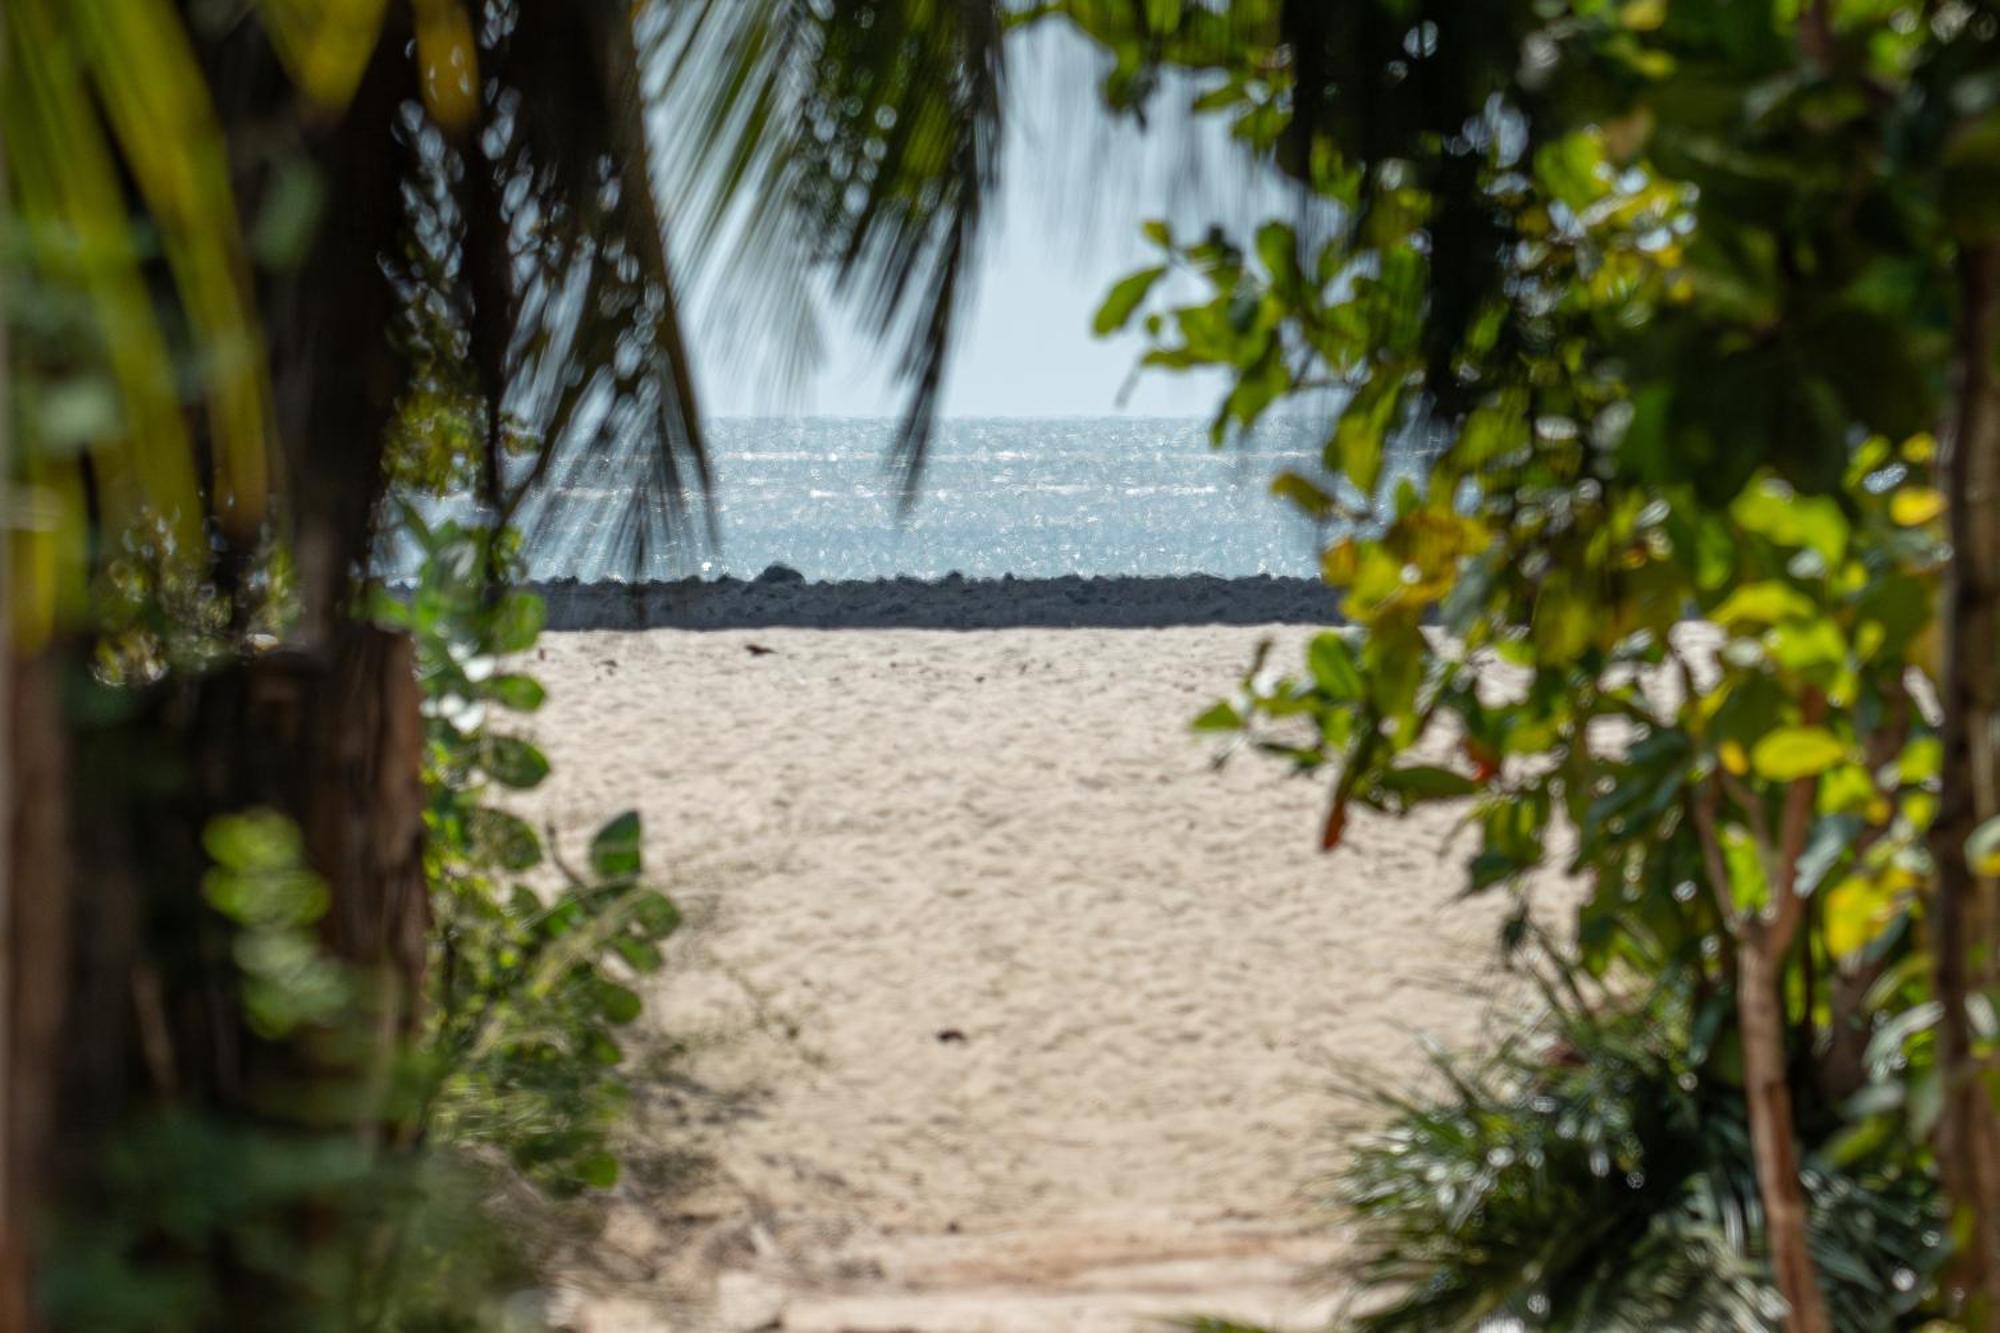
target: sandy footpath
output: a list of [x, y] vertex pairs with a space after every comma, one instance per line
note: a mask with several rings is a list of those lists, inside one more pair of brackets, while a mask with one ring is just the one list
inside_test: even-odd
[[1501, 903], [1451, 904], [1461, 880], [1450, 811], [1399, 821], [1357, 816], [1340, 853], [1313, 850], [1325, 791], [1251, 755], [1217, 772], [1185, 721], [1228, 687], [1265, 634], [1290, 663], [1309, 630], [1233, 627], [1151, 629], [597, 631], [547, 635], [538, 665], [552, 697], [536, 724], [557, 769], [537, 804], [576, 850], [602, 816], [636, 804], [646, 820], [648, 865], [687, 907], [690, 923], [651, 998], [637, 1129], [645, 1151], [608, 1212], [598, 1272], [568, 1301], [575, 1328], [959, 1333], [1129, 1330], [1175, 1314], [1218, 1313], [1303, 1328], [1324, 1317], [1333, 1297], [1312, 1275], [1339, 1243], [1311, 1208], [1312, 1186], [1337, 1159], [1345, 1068], [1414, 1077], [1419, 1032], [1462, 1044], [1479, 1033]]

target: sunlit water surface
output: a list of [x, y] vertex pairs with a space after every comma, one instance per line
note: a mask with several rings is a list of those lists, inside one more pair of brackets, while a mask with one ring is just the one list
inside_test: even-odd
[[[617, 540], [619, 505], [573, 492], [529, 550], [529, 573], [537, 578], [753, 577], [771, 564], [785, 564], [816, 580], [943, 576], [1178, 575], [1312, 574], [1323, 532], [1269, 492], [1271, 479], [1286, 468], [1317, 476], [1325, 424], [1304, 418], [1267, 420], [1249, 443], [1220, 450], [1210, 447], [1206, 422], [1192, 419], [1091, 418], [954, 420], [939, 424], [914, 507], [898, 518], [898, 482], [885, 463], [897, 424], [889, 419], [723, 419], [710, 425], [718, 547], [655, 549], [638, 561]], [[1414, 474], [1419, 466], [1413, 450], [1396, 450], [1389, 470]]]

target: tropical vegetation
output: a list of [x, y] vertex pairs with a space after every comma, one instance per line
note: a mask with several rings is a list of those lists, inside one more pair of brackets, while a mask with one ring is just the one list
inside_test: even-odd
[[[626, 1026], [679, 915], [642, 877], [642, 826], [628, 812], [567, 857], [509, 808], [550, 766], [504, 719], [535, 711], [544, 687], [505, 663], [533, 646], [543, 613], [513, 582], [522, 541], [561, 518], [547, 482], [589, 470], [633, 567], [701, 542], [707, 456], [681, 312], [682, 265], [708, 258], [807, 357], [822, 275], [896, 351], [913, 397], [897, 460], [915, 474], [997, 150], [1001, 31], [997, 8], [880, 0], [553, 4], [510, 0], [21, 0], [1, 18], [0, 123], [6, 150], [8, 840], [0, 889], [0, 1327], [473, 1328], [517, 1322], [527, 1256], [483, 1212], [508, 1181], [556, 1199], [613, 1183]], [[476, 513], [446, 522], [429, 501], [469, 491]], [[390, 551], [415, 552], [413, 580], [383, 585]]]
[[[1223, 367], [1232, 383], [1214, 424], [1222, 443], [1291, 397], [1342, 388], [1321, 474], [1283, 477], [1277, 490], [1313, 516], [1341, 520], [1322, 563], [1356, 629], [1317, 637], [1298, 672], [1253, 671], [1199, 722], [1332, 779], [1322, 844], [1337, 849], [1350, 811], [1465, 800], [1478, 836], [1467, 892], [1508, 892], [1545, 865], [1582, 876], [1590, 888], [1559, 949], [1604, 991], [1557, 1007], [1540, 1074], [1514, 1051], [1434, 1104], [1402, 1106], [1385, 1148], [1362, 1155], [1350, 1191], [1369, 1238], [1361, 1279], [1402, 1293], [1369, 1326], [1469, 1328], [1502, 1309], [1535, 1326], [1757, 1327], [1755, 1285], [1769, 1282], [1789, 1329], [1898, 1326], [1901, 1279], [1926, 1287], [1921, 1311], [1985, 1329], [2000, 1317], [2000, 1076], [1996, 1071], [1995, 752], [1996, 429], [1993, 157], [2000, 18], [1985, 4], [1596, 0], [1461, 7], [1417, 3], [1124, 5], [1075, 0], [1047, 5], [1112, 53], [1105, 97], [1139, 111], [1175, 66], [1196, 76], [1193, 113], [1225, 117], [1241, 149], [1296, 184], [1297, 208], [1242, 237], [1148, 227], [1160, 259], [1111, 291], [1100, 324], [1144, 323], [1155, 367]], [[1577, 1228], [1645, 1218], [1627, 1237], [1524, 1229], [1564, 1191], [1596, 1190], [1570, 1156], [1506, 1146], [1599, 1124], [1596, 1081], [1620, 1069], [1738, 1100], [1747, 1150], [1700, 1168], [1707, 1204], [1681, 1189], [1691, 1145], [1634, 1123], [1621, 1150], [1582, 1159], [1611, 1189], [1658, 1190], [1664, 1153], [1673, 1199], [1572, 1212]], [[1663, 1310], [1599, 1280], [1602, 1244], [1637, 1258], [1655, 1226], [1686, 1237], [1705, 1227], [1752, 1267], [1732, 1317], [1726, 1291]], [[1933, 1182], [1943, 1267], [1911, 1251], [1914, 1219], [1871, 1236], [1836, 1225], [1822, 1192], [1855, 1170]], [[1420, 425], [1450, 441], [1424, 487], [1385, 481], [1384, 454]], [[1756, 1207], [1724, 1207], [1718, 1194], [1752, 1164]], [[1201, 284], [1192, 302], [1157, 284], [1177, 271]], [[1644, 1059], [1628, 1044], [1633, 1014], [1649, 1015]], [[1594, 1074], [1562, 1074], [1565, 1049]]]

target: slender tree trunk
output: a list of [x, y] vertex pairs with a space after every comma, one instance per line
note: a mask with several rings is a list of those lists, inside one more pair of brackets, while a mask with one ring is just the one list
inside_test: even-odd
[[2000, 1329], [2000, 1120], [1994, 1109], [1996, 1071], [1978, 1058], [1967, 1003], [2000, 980], [2000, 881], [1976, 874], [1965, 852], [1966, 840], [1981, 823], [2000, 811], [2000, 560], [2000, 389], [1994, 377], [1995, 325], [2000, 319], [2000, 245], [1968, 241], [1959, 256], [1958, 404], [1942, 461], [1952, 555], [1945, 574], [1941, 613], [1942, 799], [1929, 841], [1937, 872], [1929, 923], [1937, 996], [1943, 1007], [1937, 1054], [1944, 1089], [1938, 1148], [1945, 1183], [1954, 1203], [1954, 1227], [1966, 1325], [1975, 1331]]
[[[1735, 941], [1735, 992], [1744, 1068], [1745, 1099], [1770, 1268], [1787, 1308], [1788, 1333], [1831, 1333], [1831, 1326], [1810, 1248], [1810, 1212], [1801, 1181], [1786, 1048], [1787, 1020], [1783, 989], [1787, 953], [1805, 916], [1805, 900], [1795, 892], [1798, 859], [1804, 848], [1817, 787], [1816, 779], [1795, 780], [1786, 791], [1781, 825], [1774, 840], [1760, 821], [1755, 827], [1769, 885], [1770, 907], [1739, 904], [1722, 849], [1715, 813], [1725, 775], [1719, 773], [1700, 789], [1689, 807], [1708, 873]], [[1809, 724], [1819, 719], [1825, 701], [1814, 693], [1804, 701], [1803, 716]], [[1747, 810], [1758, 810], [1755, 793], [1737, 792], [1734, 799]]]
[[1789, 1308], [1786, 1326], [1790, 1333], [1830, 1333], [1831, 1325], [1809, 1249], [1809, 1207], [1801, 1185], [1785, 1047], [1786, 1017], [1780, 994], [1783, 966], [1782, 950], [1774, 950], [1758, 923], [1746, 923], [1738, 947], [1737, 1008], [1743, 1055], [1746, 1100], [1769, 1258], [1776, 1283]]
[[6, 1075], [0, 1094], [5, 1110], [5, 1136], [0, 1142], [0, 1177], [5, 1181], [5, 1209], [0, 1218], [0, 1330], [13, 1333], [33, 1327], [30, 1274], [36, 1215], [47, 1202], [48, 1168], [55, 1140], [60, 1075], [65, 1065], [63, 1033], [67, 1016], [70, 890], [66, 801], [66, 748], [57, 705], [57, 661], [48, 654], [9, 662], [8, 692], [0, 701], [10, 744], [5, 759], [12, 784], [6, 819], [6, 874], [13, 888], [0, 921], [0, 954], [6, 955], [7, 1024], [0, 1032]]
[[[0, 706], [0, 813], [0, 892], [0, 1333], [26, 1326], [27, 1256], [25, 1252], [25, 1221], [17, 1178], [27, 1159], [17, 1151], [14, 1098], [16, 953], [19, 930], [14, 913], [12, 847], [14, 756], [10, 706]], [[14, 657], [11, 534], [0, 529], [0, 701], [11, 701]], [[9, 411], [0, 411], [0, 514], [11, 512], [13, 452]], [[0, 319], [0, 405], [12, 404], [10, 364], [5, 321]], [[7, 214], [6, 158], [4, 141], [0, 141], [0, 217]], [[0, 273], [0, 299], [6, 296], [4, 273]], [[0, 53], [0, 80], [8, 75]]]

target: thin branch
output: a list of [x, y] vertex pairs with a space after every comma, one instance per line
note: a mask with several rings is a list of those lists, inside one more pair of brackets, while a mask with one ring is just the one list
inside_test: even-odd
[[[1777, 908], [1772, 941], [1773, 950], [1781, 951], [1786, 947], [1804, 914], [1804, 899], [1795, 892], [1798, 862], [1803, 851], [1810, 828], [1818, 786], [1818, 776], [1796, 778], [1787, 789], [1780, 827], [1779, 875], [1772, 880], [1772, 892]], [[1808, 726], [1817, 725], [1824, 716], [1825, 698], [1817, 689], [1810, 689], [1802, 704], [1802, 722]]]
[[1715, 813], [1718, 802], [1718, 789], [1712, 778], [1696, 787], [1690, 805], [1706, 868], [1715, 894], [1732, 929], [1736, 929], [1740, 921], [1733, 888], [1722, 849], [1716, 823]]

